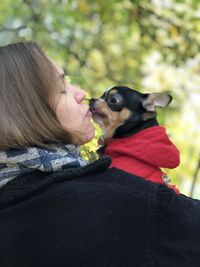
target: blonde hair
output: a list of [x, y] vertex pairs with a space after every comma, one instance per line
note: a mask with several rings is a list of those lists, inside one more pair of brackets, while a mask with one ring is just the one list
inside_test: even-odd
[[56, 83], [58, 78], [58, 74], [53, 63], [36, 43], [32, 42], [20, 42], [1, 47], [0, 48], [0, 150], [4, 150], [13, 147], [18, 148], [22, 147], [35, 146], [47, 147], [51, 144], [60, 143], [71, 143], [71, 138], [70, 133], [62, 127], [57, 118], [52, 106], [52, 102], [56, 89]]

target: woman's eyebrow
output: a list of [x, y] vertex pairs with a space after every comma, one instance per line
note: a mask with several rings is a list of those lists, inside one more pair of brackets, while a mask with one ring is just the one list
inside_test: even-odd
[[63, 73], [60, 74], [60, 78], [63, 79], [67, 78], [65, 77], [68, 76], [67, 72], [65, 68], [62, 68], [63, 72]]
[[56, 81], [60, 82], [59, 81], [61, 80], [64, 81], [66, 76], [64, 73], [58, 73], [58, 77], [57, 75]]
[[60, 76], [61, 79], [65, 79], [66, 74], [65, 73], [61, 73]]

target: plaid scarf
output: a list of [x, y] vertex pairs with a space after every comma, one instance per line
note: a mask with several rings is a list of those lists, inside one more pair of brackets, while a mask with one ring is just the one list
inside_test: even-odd
[[36, 147], [32, 147], [21, 149], [14, 149], [14, 148], [4, 151], [0, 151], [0, 188], [2, 187], [10, 181], [20, 175], [29, 173], [38, 170], [45, 172], [58, 172], [68, 168], [74, 168], [87, 165], [88, 163], [82, 159], [79, 155], [79, 150], [77, 146], [73, 145], [52, 145], [50, 149]]

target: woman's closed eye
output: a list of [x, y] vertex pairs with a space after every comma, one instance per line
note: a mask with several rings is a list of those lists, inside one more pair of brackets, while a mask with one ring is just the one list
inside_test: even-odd
[[65, 83], [64, 88], [61, 89], [60, 93], [62, 94], [66, 94], [68, 89]]
[[66, 94], [68, 89], [69, 89], [70, 85], [71, 85], [70, 80], [70, 79], [67, 75], [63, 75], [64, 87], [61, 91], [61, 94]]

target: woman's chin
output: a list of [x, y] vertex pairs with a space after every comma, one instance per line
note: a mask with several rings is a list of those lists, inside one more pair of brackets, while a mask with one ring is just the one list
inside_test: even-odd
[[95, 130], [93, 126], [94, 125], [92, 125], [88, 127], [87, 132], [87, 133], [80, 134], [79, 136], [74, 136], [74, 138], [73, 143], [79, 145], [83, 145], [89, 142], [94, 138], [95, 134]]
[[92, 125], [90, 132], [85, 135], [85, 142], [83, 144], [90, 142], [94, 137], [95, 135], [95, 130], [93, 126]]

